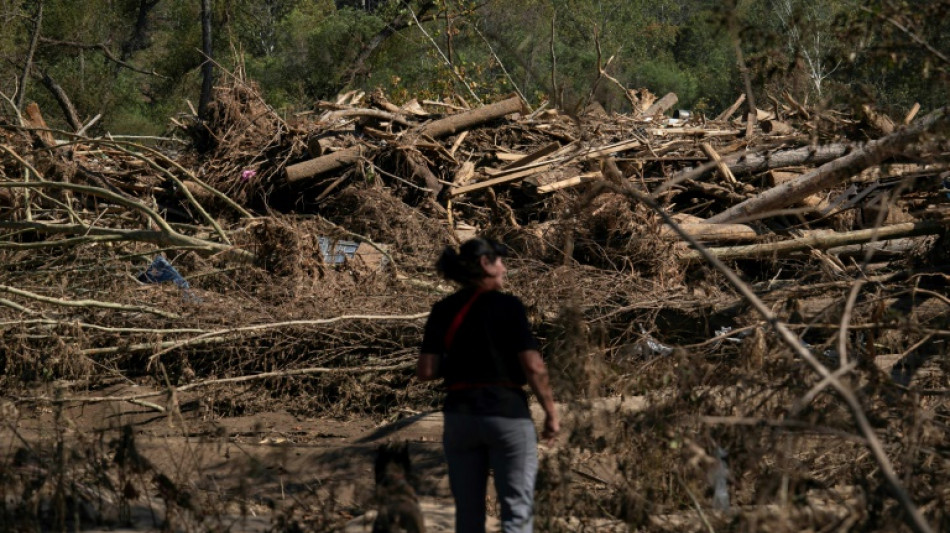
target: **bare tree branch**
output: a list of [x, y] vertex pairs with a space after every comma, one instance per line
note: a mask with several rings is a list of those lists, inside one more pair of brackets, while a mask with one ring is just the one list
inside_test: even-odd
[[88, 50], [100, 50], [107, 59], [126, 69], [142, 74], [153, 76], [164, 79], [169, 79], [169, 78], [154, 71], [147, 71], [126, 62], [118, 58], [110, 48], [104, 43], [84, 43], [72, 41], [64, 41], [41, 37], [40, 40], [44, 45], [52, 46], [69, 47]]

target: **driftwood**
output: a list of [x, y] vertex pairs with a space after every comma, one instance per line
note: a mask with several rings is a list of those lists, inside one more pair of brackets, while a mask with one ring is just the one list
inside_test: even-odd
[[724, 121], [729, 120], [746, 100], [746, 96], [743, 92], [738, 98], [732, 105], [715, 118], [716, 121]]
[[642, 117], [652, 117], [656, 115], [662, 114], [673, 106], [678, 102], [678, 96], [674, 93], [671, 92], [655, 102], [641, 114]]
[[[948, 220], [927, 220], [841, 233], [833, 232], [814, 234], [801, 238], [775, 242], [731, 247], [709, 248], [708, 252], [723, 260], [763, 258], [814, 249], [822, 250], [836, 247], [916, 236], [938, 234], [945, 230], [948, 224]], [[694, 261], [703, 258], [698, 251], [692, 251], [680, 257], [685, 261]]]
[[[516, 96], [498, 102], [437, 120], [425, 125], [418, 129], [417, 134], [437, 139], [479, 126], [486, 123], [516, 112], [527, 113], [527, 109], [521, 98]], [[409, 134], [411, 139], [413, 134]]]
[[[746, 241], [754, 239], [759, 236], [751, 227], [740, 224], [707, 224], [685, 223], [680, 225], [684, 231], [700, 241]], [[676, 237], [677, 235], [670, 227], [664, 227], [659, 231], [662, 236]]]
[[355, 146], [300, 163], [286, 167], [286, 178], [288, 183], [295, 184], [309, 178], [346, 167], [359, 161], [363, 153], [367, 149], [361, 146]]
[[700, 147], [705, 154], [710, 157], [711, 160], [715, 162], [720, 173], [727, 182], [736, 183], [737, 181], [731, 170], [729, 168], [723, 161], [718, 152], [708, 143], [701, 143]]
[[[851, 144], [837, 143], [823, 146], [808, 146], [795, 149], [778, 151], [770, 153], [738, 153], [723, 157], [723, 162], [734, 175], [754, 174], [776, 168], [807, 165], [820, 165], [839, 158], [845, 155], [855, 147]], [[714, 163], [682, 171], [671, 178], [675, 182], [698, 179], [719, 167]]]
[[[437, 120], [417, 128], [405, 134], [410, 144], [414, 144], [422, 137], [437, 139], [478, 126], [512, 113], [525, 111], [524, 102], [517, 96], [499, 102]], [[355, 146], [340, 151], [286, 167], [286, 179], [289, 184], [296, 184], [311, 178], [349, 166], [355, 163], [373, 149]], [[344, 110], [332, 112], [331, 116], [367, 116], [396, 121], [402, 124], [410, 124], [390, 113], [379, 111]], [[419, 168], [415, 168], [415, 173], [424, 177], [428, 188], [437, 193], [441, 188], [434, 176], [430, 177], [431, 171], [427, 173]], [[413, 161], [415, 167], [418, 162]]]
[[770, 189], [755, 197], [710, 218], [709, 222], [716, 223], [730, 222], [751, 217], [792, 204], [854, 175], [866, 168], [870, 167], [899, 152], [905, 147], [919, 139], [921, 135], [932, 129], [947, 127], [947, 108], [942, 108], [915, 125], [867, 144], [866, 146], [834, 161], [827, 163], [796, 180]]

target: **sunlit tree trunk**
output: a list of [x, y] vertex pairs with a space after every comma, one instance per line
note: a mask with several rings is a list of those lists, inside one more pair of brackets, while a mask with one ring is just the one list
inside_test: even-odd
[[202, 68], [202, 75], [203, 79], [198, 111], [200, 119], [207, 119], [208, 105], [210, 101], [213, 81], [213, 63], [211, 23], [211, 0], [201, 0], [201, 10], [202, 34], [204, 61]]
[[22, 110], [29, 78], [30, 71], [32, 67], [33, 57], [39, 41], [41, 30], [44, 4], [44, 0], [38, 0], [37, 11], [34, 23], [34, 28], [29, 50], [25, 62], [24, 67], [20, 81], [19, 89], [17, 92], [16, 106], [18, 110]]

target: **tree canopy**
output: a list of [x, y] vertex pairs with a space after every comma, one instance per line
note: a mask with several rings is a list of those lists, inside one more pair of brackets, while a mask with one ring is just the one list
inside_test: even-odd
[[[926, 111], [945, 101], [950, 60], [947, 0], [911, 6], [897, 0], [730, 0], [527, 0], [518, 3], [495, 0], [336, 0], [213, 0], [214, 76], [229, 76], [239, 71], [258, 83], [271, 106], [288, 113], [302, 110], [347, 89], [382, 90], [396, 102], [414, 97], [437, 98], [453, 93], [486, 101], [517, 91], [533, 106], [545, 100], [566, 109], [595, 100], [611, 111], [623, 111], [627, 104], [618, 83], [598, 83], [601, 68], [626, 89], [647, 89], [656, 94], [677, 93], [681, 105], [701, 112], [726, 108], [745, 88], [736, 57], [741, 49], [758, 102], [787, 90], [797, 99], [832, 107], [851, 107], [871, 101], [884, 108], [905, 109], [918, 101]], [[155, 133], [165, 128], [168, 117], [198, 104], [203, 63], [200, 0], [101, 0], [54, 2], [0, 2], [0, 18], [7, 29], [0, 38], [0, 92], [17, 107], [36, 100], [54, 124], [73, 129], [101, 114], [95, 128], [116, 133]]]

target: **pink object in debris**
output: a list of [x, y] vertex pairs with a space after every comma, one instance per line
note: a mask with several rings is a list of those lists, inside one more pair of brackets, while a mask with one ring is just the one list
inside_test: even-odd
[[256, 176], [257, 172], [256, 170], [243, 170], [241, 176], [243, 181], [246, 181], [255, 176]]

